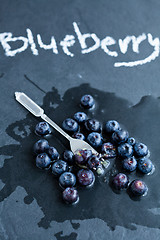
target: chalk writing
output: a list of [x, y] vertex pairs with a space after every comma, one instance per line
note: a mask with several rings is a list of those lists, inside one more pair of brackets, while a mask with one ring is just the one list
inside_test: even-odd
[[[13, 57], [17, 54], [21, 53], [30, 48], [32, 54], [36, 56], [40, 55], [39, 48], [46, 50], [51, 50], [55, 54], [59, 54], [59, 47], [61, 47], [65, 55], [71, 57], [75, 57], [75, 54], [72, 49], [72, 46], [78, 41], [80, 45], [81, 49], [81, 54], [88, 54], [97, 50], [97, 49], [101, 49], [105, 54], [111, 57], [118, 58], [126, 54], [128, 50], [129, 44], [131, 44], [133, 53], [136, 53], [136, 61], [130, 61], [124, 62], [119, 60], [114, 63], [114, 67], [132, 67], [145, 64], [155, 60], [159, 56], [160, 52], [160, 40], [158, 37], [154, 38], [150, 33], [147, 34], [143, 33], [137, 37], [133, 35], [131, 36], [127, 36], [123, 39], [119, 39], [117, 40], [110, 36], [106, 36], [104, 39], [100, 39], [95, 33], [82, 33], [79, 26], [76, 22], [73, 22], [73, 28], [76, 35], [66, 35], [63, 40], [57, 41], [52, 35], [48, 45], [44, 43], [40, 34], [33, 36], [32, 32], [28, 27], [26, 30], [26, 36], [13, 37], [13, 33], [9, 32], [0, 33], [0, 43], [4, 51], [4, 54], [8, 57]], [[145, 58], [137, 60], [137, 55], [138, 57], [141, 53], [139, 48], [143, 41], [147, 41], [148, 45], [153, 49], [149, 56], [146, 56]], [[14, 49], [11, 46], [11, 42], [21, 42], [21, 47]], [[90, 47], [87, 44], [87, 39], [90, 39], [92, 43]], [[110, 49], [112, 45], [112, 50]], [[115, 51], [113, 49], [116, 47]], [[117, 45], [119, 50], [118, 52]]]

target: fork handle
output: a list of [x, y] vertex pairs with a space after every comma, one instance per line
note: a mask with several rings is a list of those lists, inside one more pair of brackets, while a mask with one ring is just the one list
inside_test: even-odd
[[47, 122], [48, 123], [61, 134], [70, 141], [71, 141], [72, 138], [64, 131], [54, 122], [47, 116], [47, 115], [43, 114], [42, 113], [41, 118]]

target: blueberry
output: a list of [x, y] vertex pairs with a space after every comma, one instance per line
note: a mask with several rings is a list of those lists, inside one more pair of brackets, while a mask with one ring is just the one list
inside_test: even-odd
[[94, 107], [95, 103], [95, 102], [92, 96], [90, 95], [84, 95], [83, 97], [82, 95], [81, 102], [81, 106], [87, 109], [92, 108]]
[[146, 145], [142, 143], [136, 143], [134, 146], [135, 155], [138, 157], [143, 157], [147, 155], [148, 153], [148, 149]]
[[36, 166], [41, 169], [46, 169], [50, 168], [51, 164], [51, 160], [49, 156], [45, 153], [41, 153], [37, 155], [36, 160]]
[[59, 160], [55, 162], [52, 166], [52, 173], [55, 175], [61, 175], [62, 173], [67, 171], [68, 169], [68, 165], [65, 161]]
[[110, 120], [106, 122], [105, 127], [105, 131], [108, 133], [113, 133], [115, 131], [120, 129], [120, 124], [115, 120]]
[[123, 173], [119, 173], [114, 177], [113, 181], [113, 185], [115, 189], [119, 190], [123, 189], [127, 187], [129, 182], [129, 178], [124, 174]]
[[85, 140], [85, 136], [81, 133], [79, 132], [77, 132], [73, 134], [72, 137], [76, 139], [78, 139]]
[[136, 142], [135, 138], [131, 137], [130, 138], [129, 137], [127, 141], [130, 145], [134, 146]]
[[102, 166], [99, 156], [93, 154], [88, 160], [88, 167], [92, 170], [97, 170], [97, 168]]
[[67, 187], [63, 192], [63, 199], [66, 203], [73, 204], [77, 203], [79, 201], [79, 197], [78, 192], [75, 188], [71, 187]]
[[128, 158], [132, 156], [133, 154], [133, 148], [130, 144], [126, 143], [123, 143], [119, 145], [118, 148], [118, 155], [122, 158]]
[[47, 151], [49, 148], [49, 144], [47, 140], [43, 139], [42, 139], [38, 141], [34, 144], [34, 145], [33, 149], [35, 154], [43, 153]]
[[59, 182], [60, 186], [64, 188], [69, 187], [73, 187], [76, 183], [76, 177], [73, 173], [69, 172], [65, 172], [61, 174], [59, 178]]
[[134, 156], [132, 156], [132, 157], [124, 159], [122, 163], [123, 168], [126, 170], [131, 172], [135, 170], [137, 166], [137, 162]]
[[95, 177], [92, 171], [90, 171], [92, 170], [82, 169], [78, 171], [77, 176], [78, 181], [81, 185], [90, 187], [91, 186], [94, 184], [95, 178]]
[[96, 147], [94, 148], [98, 147], [102, 145], [102, 138], [101, 134], [96, 132], [93, 132], [89, 134], [87, 138], [87, 140], [89, 143], [90, 144], [94, 147]]
[[129, 135], [127, 131], [125, 130], [119, 129], [121, 130], [117, 130], [112, 134], [112, 138], [113, 142], [119, 144], [127, 141]]
[[74, 156], [75, 162], [80, 165], [86, 164], [89, 158], [92, 154], [92, 151], [90, 150], [84, 149], [86, 150], [79, 149], [81, 150], [78, 150]]
[[49, 156], [50, 156], [52, 160], [56, 160], [59, 159], [59, 154], [57, 150], [55, 149], [57, 148], [51, 147], [50, 146], [47, 152]]
[[74, 119], [79, 123], [81, 123], [85, 121], [86, 119], [87, 121], [87, 115], [83, 112], [78, 112], [74, 114]]
[[108, 158], [112, 158], [116, 157], [116, 149], [114, 145], [112, 143], [108, 142], [106, 144], [105, 142], [102, 146], [101, 151], [104, 159], [105, 157], [107, 159]]
[[65, 150], [63, 153], [63, 159], [69, 164], [73, 164], [74, 160], [73, 158], [74, 156], [73, 152], [69, 150]]
[[134, 195], [139, 196], [145, 195], [147, 194], [148, 188], [146, 184], [141, 180], [135, 179], [137, 180], [132, 181], [130, 185], [130, 190]]
[[151, 172], [153, 168], [153, 165], [151, 160], [146, 157], [143, 158], [138, 160], [138, 168], [141, 172], [146, 174]]
[[51, 130], [49, 124], [46, 122], [41, 122], [37, 124], [35, 128], [35, 131], [37, 135], [43, 136], [51, 133]]
[[74, 120], [70, 118], [68, 118], [64, 120], [62, 124], [63, 129], [67, 131], [68, 132], [77, 132], [79, 127], [77, 122]]
[[90, 132], [101, 132], [102, 128], [102, 126], [100, 122], [98, 120], [94, 119], [89, 119], [85, 121], [85, 125], [86, 129]]

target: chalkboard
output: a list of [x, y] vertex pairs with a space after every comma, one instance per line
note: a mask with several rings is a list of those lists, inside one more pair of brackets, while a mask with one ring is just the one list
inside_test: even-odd
[[[22, 1], [0, 0], [0, 82], [1, 86], [0, 103], [1, 116], [0, 161], [0, 213], [1, 217], [0, 228], [0, 239], [41, 239], [45, 240], [76, 239], [148, 239], [150, 235], [155, 240], [159, 239], [160, 231], [160, 211], [159, 207], [160, 195], [158, 190], [159, 178], [159, 127], [160, 111], [159, 104], [160, 88], [159, 81], [160, 29], [159, 25], [160, 19], [160, 2], [156, 0], [141, 1], [135, 0], [114, 1], [104, 0], [75, 0], [48, 0]], [[130, 135], [143, 142], [149, 147], [156, 171], [152, 176], [131, 175], [131, 179], [135, 177], [143, 177], [149, 186], [148, 195], [139, 201], [134, 201], [124, 190], [119, 194], [115, 194], [108, 181], [108, 174], [106, 183], [99, 177], [91, 190], [80, 190], [80, 201], [75, 207], [68, 207], [61, 201], [61, 191], [58, 185], [58, 180], [52, 176], [51, 172], [43, 171], [36, 168], [32, 151], [32, 147], [35, 141], [39, 139], [34, 133], [35, 126], [39, 120], [34, 117], [15, 101], [14, 93], [17, 91], [25, 93], [46, 110], [46, 114], [60, 125], [65, 118], [72, 117], [75, 112], [81, 110], [79, 103], [81, 96], [88, 93], [95, 98], [97, 105], [96, 111], [85, 111], [90, 118], [95, 118], [103, 122], [112, 119], [116, 119], [129, 131]], [[53, 130], [53, 137], [48, 140], [61, 154], [65, 148], [69, 148], [68, 143], [57, 133]]]

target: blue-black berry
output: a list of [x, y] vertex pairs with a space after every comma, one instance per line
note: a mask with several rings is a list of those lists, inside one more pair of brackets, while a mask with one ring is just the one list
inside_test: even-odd
[[62, 173], [67, 171], [68, 170], [68, 166], [67, 162], [60, 160], [56, 161], [52, 166], [52, 173], [57, 176], [61, 175]]
[[68, 187], [72, 187], [75, 186], [76, 182], [76, 177], [73, 173], [69, 172], [65, 172], [61, 174], [59, 178], [59, 182], [60, 186], [64, 188]]
[[78, 130], [79, 126], [77, 122], [73, 119], [69, 118], [68, 118], [64, 120], [62, 124], [62, 128], [66, 131], [71, 133], [79, 131]]
[[148, 191], [148, 188], [146, 184], [141, 180], [135, 179], [137, 180], [132, 181], [130, 185], [130, 191], [134, 194], [132, 195], [139, 196], [146, 195]]
[[120, 190], [126, 188], [127, 188], [129, 181], [129, 180], [128, 176], [122, 173], [118, 173], [113, 179], [113, 185], [115, 189]]
[[90, 95], [84, 95], [83, 97], [82, 95], [81, 102], [81, 106], [87, 109], [93, 108], [95, 104], [95, 102], [92, 96]]
[[49, 124], [46, 122], [40, 122], [36, 125], [35, 130], [36, 134], [42, 136], [47, 135], [51, 133], [51, 130]]
[[46, 169], [50, 168], [51, 164], [51, 160], [49, 156], [45, 153], [41, 153], [37, 155], [36, 160], [36, 166], [41, 169]]
[[67, 187], [63, 192], [63, 199], [66, 203], [70, 204], [74, 204], [78, 202], [79, 201], [79, 197], [78, 192], [75, 188], [71, 187]]
[[33, 149], [34, 153], [37, 154], [47, 152], [48, 148], [49, 150], [49, 145], [48, 141], [44, 139], [41, 139], [35, 143]]

